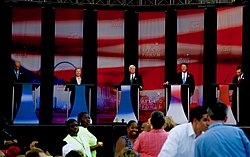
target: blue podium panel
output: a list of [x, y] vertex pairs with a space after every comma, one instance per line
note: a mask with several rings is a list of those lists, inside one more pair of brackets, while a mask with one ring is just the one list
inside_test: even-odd
[[75, 99], [73, 107], [70, 114], [69, 119], [71, 118], [76, 119], [77, 119], [78, 114], [81, 112], [87, 112], [89, 115], [89, 111], [88, 110], [85, 95], [86, 97], [85, 92], [86, 86], [84, 85], [75, 85]]
[[120, 104], [117, 115], [116, 116], [113, 122], [122, 122], [123, 119], [125, 123], [129, 122], [131, 120], [133, 120], [138, 121], [133, 110], [132, 104], [131, 101], [131, 86], [129, 85], [122, 85], [121, 88], [121, 97]]
[[[188, 120], [184, 112], [182, 103], [181, 98], [181, 85], [171, 85], [171, 98], [169, 108], [166, 115], [172, 117], [175, 123], [180, 124], [188, 122]], [[166, 103], [168, 102], [167, 100]]]
[[39, 122], [37, 115], [36, 115], [33, 101], [32, 86], [32, 84], [23, 84], [22, 87], [22, 94], [21, 101], [20, 105], [19, 110], [18, 110], [14, 120], [13, 119], [13, 124], [38, 124]]

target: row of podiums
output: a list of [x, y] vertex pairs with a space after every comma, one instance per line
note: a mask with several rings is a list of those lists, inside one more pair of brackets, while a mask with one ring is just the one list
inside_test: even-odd
[[[22, 84], [22, 94], [20, 106], [18, 110], [14, 116], [14, 100], [12, 104], [12, 118], [13, 124], [39, 124], [39, 119], [36, 112], [36, 100], [34, 100], [36, 94], [34, 90], [40, 86], [34, 88], [34, 84], [24, 83], [26, 84]], [[130, 120], [134, 120], [139, 121], [139, 98], [138, 100], [137, 107], [138, 111], [136, 113], [134, 112], [131, 100], [131, 85], [124, 85], [118, 86], [116, 85], [117, 90], [116, 95], [116, 115], [113, 122], [127, 122]], [[177, 124], [188, 122], [189, 118], [189, 111], [190, 107], [188, 107], [188, 114], [185, 114], [182, 103], [181, 99], [181, 95], [182, 85], [172, 85], [164, 85], [166, 102], [165, 104], [166, 114], [167, 116], [171, 116]], [[70, 112], [66, 106], [66, 112], [67, 119], [72, 118], [77, 118], [78, 112], [84, 112], [91, 113], [91, 88], [95, 86], [92, 85], [75, 85], [75, 99], [74, 104]], [[223, 102], [228, 105], [229, 110], [228, 115], [228, 119], [226, 123], [232, 125], [236, 125], [239, 120], [239, 87], [234, 87], [237, 92], [237, 104], [236, 111], [231, 111], [231, 105], [230, 98], [232, 94], [231, 84], [227, 84], [223, 85], [215, 85], [216, 94], [215, 96], [218, 100]], [[65, 90], [65, 96], [69, 104], [70, 96], [70, 92]], [[87, 95], [89, 96], [87, 104], [85, 93], [89, 92]], [[190, 104], [189, 97], [187, 93], [188, 104]], [[139, 97], [139, 88], [137, 92]], [[14, 99], [14, 93], [12, 98]], [[172, 97], [173, 94], [176, 97]], [[188, 87], [187, 92], [189, 93]]]

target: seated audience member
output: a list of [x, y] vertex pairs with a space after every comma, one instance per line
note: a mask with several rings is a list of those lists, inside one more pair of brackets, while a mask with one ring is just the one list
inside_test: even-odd
[[127, 147], [124, 147], [121, 152], [119, 156], [120, 157], [139, 157], [138, 153], [136, 151], [132, 150]]
[[84, 157], [84, 154], [80, 151], [74, 150], [72, 150], [66, 154], [65, 157]]
[[162, 147], [168, 136], [168, 134], [164, 129], [165, 119], [164, 114], [160, 111], [155, 111], [151, 113], [150, 122], [152, 126], [152, 130], [148, 132], [143, 131], [145, 132], [140, 133], [133, 146], [133, 149], [140, 154], [140, 157], [150, 157], [148, 156], [156, 157], [159, 153]]
[[138, 135], [138, 129], [137, 122], [134, 120], [130, 120], [127, 125], [127, 134], [120, 137], [119, 138], [116, 143], [115, 156], [116, 157], [118, 157], [119, 156], [121, 152], [124, 147], [127, 147], [132, 150], [133, 149], [133, 145]]
[[9, 123], [6, 118], [2, 115], [0, 117], [0, 131], [1, 129], [0, 138], [0, 150], [6, 150], [11, 146], [16, 146], [20, 148], [18, 145], [18, 142], [16, 138], [14, 138], [14, 136], [10, 133], [9, 128]]
[[221, 102], [217, 102], [217, 103], [212, 105], [208, 107], [207, 111], [208, 115], [208, 123], [209, 125], [208, 130], [197, 139], [195, 145], [195, 157], [223, 157], [221, 156], [230, 157], [249, 157], [250, 145], [249, 141], [247, 137], [244, 133], [243, 130], [238, 127], [234, 126], [224, 125], [224, 122], [228, 121], [227, 120], [227, 118], [228, 106]]
[[82, 152], [85, 156], [85, 157], [89, 157], [93, 156], [91, 154], [90, 147], [86, 140], [82, 135], [78, 134], [79, 130], [78, 124], [76, 120], [74, 119], [68, 119], [66, 122], [66, 126], [68, 134], [63, 140], [64, 141], [67, 143], [62, 149], [63, 153], [63, 157], [65, 157], [67, 153], [71, 151], [72, 150], [78, 150]]
[[169, 132], [172, 128], [176, 126], [176, 124], [171, 116], [165, 116], [165, 121], [164, 128], [166, 132]]
[[89, 144], [92, 156], [92, 157], [96, 157], [97, 152], [95, 151], [99, 148], [102, 148], [103, 146], [103, 142], [97, 142], [97, 138], [88, 130], [88, 126], [90, 125], [90, 116], [85, 112], [80, 112], [78, 115], [78, 122], [80, 126], [79, 125], [79, 130], [78, 134], [79, 134], [85, 138], [88, 143]]
[[43, 145], [42, 142], [34, 141], [33, 140], [30, 144], [30, 149], [38, 148], [43, 150], [47, 157], [52, 157], [48, 150], [47, 149], [47, 148], [44, 143]]
[[42, 149], [38, 148], [34, 148], [29, 150], [25, 153], [25, 157], [46, 157], [46, 155], [44, 151]]
[[204, 131], [206, 131], [208, 127], [207, 120], [207, 112], [205, 107], [201, 106], [195, 106], [190, 112], [190, 122], [188, 123], [179, 124], [170, 130], [169, 133], [168, 137], [163, 146], [158, 156], [159, 157], [194, 157], [195, 142], [197, 137], [201, 135]]
[[20, 154], [21, 150], [20, 147], [16, 146], [10, 146], [8, 149], [4, 150], [1, 151], [5, 154], [6, 157], [15, 157]]

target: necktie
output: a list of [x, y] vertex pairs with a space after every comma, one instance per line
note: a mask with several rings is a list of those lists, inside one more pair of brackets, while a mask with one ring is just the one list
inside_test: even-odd
[[131, 84], [133, 84], [133, 78], [134, 80], [133, 75], [132, 73], [131, 75], [131, 79], [130, 77]]
[[16, 71], [16, 77], [18, 80], [19, 75], [19, 71]]
[[183, 74], [182, 81], [184, 85], [186, 80], [185, 78], [185, 74]]

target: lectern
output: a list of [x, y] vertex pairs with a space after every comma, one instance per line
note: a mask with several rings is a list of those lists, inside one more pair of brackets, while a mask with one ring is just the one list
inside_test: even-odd
[[[39, 122], [38, 118], [36, 114], [36, 104], [34, 99], [35, 97], [34, 93], [35, 93], [33, 89], [36, 89], [32, 87], [34, 87], [34, 84], [30, 83], [17, 83], [13, 85], [12, 104], [12, 114], [11, 119], [13, 122], [13, 124], [38, 124]], [[16, 103], [15, 99], [17, 99], [18, 95], [16, 94], [21, 94], [20, 107], [18, 103], [20, 102], [18, 100]], [[18, 90], [21, 89], [20, 93], [14, 90]]]
[[[133, 120], [138, 121], [139, 119], [139, 86], [137, 85], [114, 85], [117, 90], [116, 97], [116, 116], [113, 122], [128, 122], [129, 120]], [[119, 92], [120, 94], [120, 104], [119, 101]]]
[[164, 88], [165, 88], [166, 106], [166, 114], [167, 116], [171, 116], [175, 122], [175, 123], [180, 124], [188, 122], [188, 119], [184, 111], [183, 106], [187, 104], [183, 104], [183, 96], [181, 95], [184, 91], [181, 90], [185, 89], [181, 86], [185, 86], [187, 90], [185, 90], [187, 96], [186, 99], [188, 100], [186, 100], [188, 104], [187, 108], [188, 110], [188, 118], [189, 116], [189, 89], [187, 85], [185, 84], [181, 85], [171, 84], [163, 84]]
[[[68, 92], [68, 102], [66, 108], [67, 119], [71, 118], [76, 119], [77, 119], [77, 117], [80, 112], [84, 112], [88, 113], [91, 118], [90, 112], [91, 114], [91, 87], [95, 86], [92, 84], [83, 84], [79, 85], [71, 84], [67, 84], [67, 86], [74, 86], [75, 93], [74, 100], [74, 104], [71, 104], [72, 106], [70, 107], [70, 97], [71, 91], [68, 90], [70, 89], [66, 89]], [[88, 102], [87, 104], [86, 97], [86, 89], [88, 89]]]

